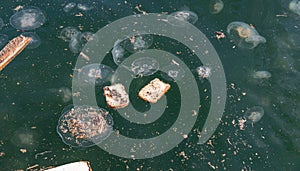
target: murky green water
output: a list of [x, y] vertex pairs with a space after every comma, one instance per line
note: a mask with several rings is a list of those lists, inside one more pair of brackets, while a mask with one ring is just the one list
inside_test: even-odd
[[[0, 73], [0, 170], [10, 170], [25, 169], [36, 164], [36, 169], [49, 166], [54, 166], [81, 160], [91, 161], [92, 170], [205, 170], [209, 169], [232, 170], [299, 170], [300, 150], [299, 103], [300, 71], [300, 17], [288, 10], [288, 1], [255, 0], [251, 1], [243, 0], [224, 0], [224, 9], [217, 15], [210, 14], [208, 8], [208, 2], [194, 1], [178, 1], [163, 3], [144, 1], [137, 2], [108, 0], [80, 2], [95, 7], [87, 11], [81, 11], [76, 8], [67, 13], [63, 11], [63, 6], [69, 2], [55, 0], [51, 1], [33, 2], [25, 1], [1, 1], [0, 6], [0, 16], [6, 24], [0, 33], [7, 34], [10, 39], [22, 33], [12, 27], [9, 23], [9, 19], [18, 5], [39, 7], [46, 15], [47, 22], [41, 27], [33, 31], [40, 36], [42, 42], [38, 48], [25, 50]], [[221, 123], [207, 144], [197, 145], [199, 133], [207, 116], [210, 103], [209, 83], [205, 81], [199, 84], [201, 90], [207, 88], [209, 92], [201, 92], [201, 107], [196, 124], [186, 139], [170, 151], [157, 157], [142, 160], [121, 158], [108, 153], [97, 146], [83, 149], [72, 148], [63, 143], [56, 131], [58, 120], [64, 107], [72, 103], [69, 92], [72, 86], [72, 74], [78, 55], [71, 52], [68, 47], [68, 43], [58, 37], [62, 28], [69, 26], [77, 27], [82, 31], [96, 32], [104, 26], [116, 20], [129, 15], [140, 13], [135, 7], [141, 5], [140, 9], [150, 13], [173, 12], [187, 7], [198, 15], [199, 19], [194, 25], [202, 31], [212, 43], [219, 55], [224, 67], [228, 87], [226, 108]], [[136, 138], [145, 138], [152, 137], [165, 131], [174, 123], [177, 117], [179, 99], [174, 97], [174, 101], [170, 102], [168, 111], [171, 115], [166, 115], [155, 124], [149, 125], [144, 129], [140, 126], [134, 125], [118, 116], [117, 112], [110, 110], [113, 114], [115, 122], [114, 128], [124, 135]], [[218, 40], [214, 37], [217, 30], [226, 33], [226, 26], [233, 21], [240, 21], [254, 25], [257, 31], [268, 41], [252, 50], [242, 49], [233, 44], [228, 37]], [[261, 120], [241, 130], [237, 124], [239, 118], [243, 117], [247, 109], [254, 106], [261, 106], [264, 110], [264, 115]], [[154, 75], [140, 80], [134, 80], [131, 86], [133, 92], [137, 92], [139, 88], [158, 75]], [[252, 72], [260, 70], [268, 71], [273, 75], [268, 79], [253, 79]], [[173, 52], [175, 45], [169, 45], [167, 41], [162, 41], [160, 46]], [[197, 67], [199, 63], [185, 60], [189, 67]], [[143, 111], [144, 103], [131, 99]], [[179, 94], [175, 83], [170, 93]], [[98, 101], [104, 100], [99, 92]], [[161, 40], [156, 36], [155, 41]], [[107, 64], [114, 64], [111, 60]]]

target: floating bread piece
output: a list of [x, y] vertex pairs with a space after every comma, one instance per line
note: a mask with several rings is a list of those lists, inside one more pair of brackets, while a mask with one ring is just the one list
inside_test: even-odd
[[125, 87], [121, 84], [114, 84], [116, 85], [106, 86], [103, 89], [104, 91], [104, 95], [106, 99], [107, 105], [111, 108], [115, 108], [115, 109], [119, 108], [123, 108], [127, 106], [128, 106], [129, 102], [129, 97], [127, 93], [126, 92]]
[[139, 93], [138, 94], [139, 97], [146, 101], [151, 103], [155, 103], [170, 89], [170, 85], [161, 81], [157, 78], [156, 78], [151, 81], [151, 82], [141, 89]]
[[47, 171], [92, 171], [92, 169], [89, 162], [87, 161], [78, 161], [80, 162], [75, 162], [67, 164], [53, 168], [45, 170]]
[[9, 42], [0, 52], [0, 71], [6, 67], [21, 51], [30, 43], [31, 39], [30, 37], [26, 37], [22, 35], [16, 37]]

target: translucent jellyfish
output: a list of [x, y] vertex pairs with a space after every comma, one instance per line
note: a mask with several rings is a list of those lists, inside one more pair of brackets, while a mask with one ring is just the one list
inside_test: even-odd
[[113, 131], [113, 119], [109, 112], [104, 109], [98, 107], [86, 106], [68, 106], [63, 110], [57, 126], [57, 131], [64, 143], [70, 146], [75, 147], [89, 147], [100, 143], [104, 140], [109, 137], [109, 136]]
[[271, 73], [267, 71], [255, 71], [253, 74], [253, 78], [260, 79], [266, 79], [271, 77]]
[[74, 39], [73, 37], [69, 43], [69, 49], [72, 51], [70, 52], [77, 53], [81, 52], [81, 51], [84, 45], [80, 40], [79, 38], [75, 37]]
[[25, 148], [28, 150], [32, 150], [38, 146], [39, 139], [40, 137], [37, 130], [27, 127], [22, 127], [18, 129], [12, 134], [12, 135], [11, 139], [10, 139], [13, 144], [19, 147]]
[[25, 8], [19, 11], [10, 17], [10, 23], [14, 28], [22, 30], [32, 30], [37, 28], [41, 26], [45, 23], [46, 19], [45, 15], [44, 14], [39, 8], [35, 7], [28, 7], [30, 8]]
[[4, 26], [4, 22], [2, 18], [0, 18], [0, 31]]
[[161, 71], [163, 71], [162, 75], [165, 79], [170, 80], [170, 78], [173, 80], [178, 81], [184, 78], [185, 74], [185, 72], [183, 68], [178, 65], [172, 64], [173, 65], [169, 65], [162, 68]]
[[84, 33], [80, 34], [80, 41], [84, 44], [86, 44], [88, 41], [95, 40], [95, 38], [94, 33], [90, 32], [82, 32]]
[[72, 2], [71, 2], [67, 4], [66, 4], [63, 9], [64, 12], [70, 12], [75, 6], [76, 8], [76, 3]]
[[133, 61], [131, 65], [131, 70], [135, 75], [140, 76], [148, 76], [154, 74], [159, 69], [159, 65], [158, 61], [152, 58], [148, 57], [141, 57], [143, 58], [139, 58]]
[[230, 37], [235, 43], [237, 45], [242, 48], [252, 49], [255, 48], [258, 44], [262, 43], [266, 43], [266, 39], [263, 37], [259, 35], [259, 34], [254, 27], [242, 22], [231, 22], [227, 27], [227, 31]]
[[263, 117], [264, 113], [264, 109], [262, 107], [258, 106], [255, 106], [247, 110], [245, 114], [245, 118], [246, 120], [252, 122], [250, 123], [255, 123], [257, 122]]
[[9, 38], [6, 34], [1, 34], [0, 32], [0, 48], [4, 47], [8, 42]]
[[135, 52], [143, 50], [148, 48], [152, 45], [153, 41], [153, 36], [149, 34], [144, 34], [142, 35], [137, 35], [124, 40], [124, 42], [122, 42], [124, 48], [130, 52], [134, 53]]
[[300, 15], [300, 1], [298, 0], [292, 0], [289, 4], [289, 9], [293, 12], [299, 15]]
[[122, 41], [118, 40], [114, 43], [114, 46], [111, 53], [112, 53], [113, 59], [115, 63], [115, 64], [120, 65], [124, 60], [124, 52], [125, 52], [123, 47], [120, 44], [120, 42]]
[[79, 74], [78, 72], [79, 79], [86, 83], [92, 84], [101, 85], [105, 83], [110, 82], [113, 76], [114, 72], [112, 68], [103, 64], [89, 64], [79, 69]]
[[187, 23], [186, 22], [192, 23], [190, 24], [195, 24], [198, 20], [198, 15], [195, 13], [191, 11], [187, 10], [181, 10], [183, 11], [178, 11], [170, 14], [167, 18], [168, 22], [173, 25], [182, 26], [183, 26]]
[[224, 6], [224, 4], [222, 0], [210, 0], [209, 7], [209, 12], [212, 14], [216, 14], [220, 13]]
[[71, 39], [79, 35], [80, 34], [82, 33], [76, 28], [74, 27], [69, 27], [71, 26], [64, 28], [60, 33], [59, 39], [60, 38], [67, 42], [71, 41]]
[[21, 34], [24, 35], [26, 37], [31, 37], [31, 40], [27, 47], [29, 49], [33, 49], [38, 47], [39, 45], [40, 47], [41, 41], [40, 37], [35, 33], [33, 32], [26, 32]]
[[210, 77], [211, 73], [211, 68], [207, 66], [200, 66], [195, 70], [197, 70], [198, 76], [201, 78], [206, 78]]
[[80, 10], [84, 11], [88, 11], [94, 8], [92, 7], [94, 6], [86, 5], [88, 4], [83, 4], [79, 3], [78, 5], [77, 3], [77, 8]]

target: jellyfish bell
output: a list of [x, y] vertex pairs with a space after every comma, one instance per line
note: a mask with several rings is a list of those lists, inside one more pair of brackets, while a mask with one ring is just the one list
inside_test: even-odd
[[78, 30], [78, 29], [74, 27], [68, 26], [69, 27], [65, 27], [60, 33], [59, 38], [60, 38], [67, 42], [71, 41], [72, 39], [82, 33]]
[[185, 75], [185, 72], [183, 68], [178, 65], [172, 64], [173, 65], [169, 65], [162, 68], [161, 71], [163, 71], [162, 73], [162, 77], [166, 79], [166, 80], [179, 81], [183, 79]]
[[251, 108], [246, 111], [244, 117], [246, 120], [253, 124], [254, 123], [258, 122], [263, 116], [264, 114], [264, 109], [260, 106], [255, 106]]
[[113, 69], [106, 65], [102, 64], [90, 64], [83, 66], [80, 70], [79, 68], [78, 78], [80, 81], [88, 84], [103, 85], [106, 83], [111, 82], [111, 81], [113, 77], [114, 73]]
[[153, 41], [153, 36], [149, 34], [141, 34], [139, 35], [133, 36], [124, 40], [122, 43], [122, 46], [128, 51], [132, 53], [146, 49], [147, 49], [152, 45]]
[[211, 68], [207, 66], [198, 66], [196, 70], [199, 77], [199, 78], [206, 79], [204, 78], [209, 78], [211, 74]]
[[67, 4], [63, 7], [63, 11], [67, 13], [71, 11], [75, 6], [76, 8], [76, 3], [72, 2], [71, 2]]
[[81, 10], [82, 11], [88, 11], [93, 9], [93, 6], [91, 6], [87, 4], [78, 3], [77, 5], [77, 9]]
[[159, 65], [158, 61], [152, 58], [148, 57], [142, 57], [134, 60], [131, 65], [131, 69], [130, 70], [137, 76], [148, 76], [153, 74], [158, 71], [159, 67]]
[[4, 47], [8, 42], [9, 41], [9, 37], [5, 34], [1, 34], [0, 32], [0, 48]]
[[237, 22], [231, 22], [227, 27], [227, 31], [230, 37], [234, 42], [236, 45], [242, 48], [252, 49], [262, 43], [266, 43], [266, 39], [260, 35], [259, 34], [254, 27], [249, 25], [245, 23], [236, 21]]
[[171, 13], [167, 18], [168, 22], [173, 25], [178, 26], [185, 26], [186, 24], [186, 22], [188, 22], [192, 24], [195, 24], [198, 20], [198, 15], [195, 13], [191, 11], [187, 10], [181, 10], [183, 11], [179, 11]]
[[32, 32], [25, 32], [20, 35], [22, 35], [26, 37], [30, 37], [31, 39], [31, 40], [27, 47], [25, 48], [32, 49], [39, 47], [41, 43], [41, 39], [40, 38], [36, 33]]
[[39, 136], [40, 138], [38, 131], [35, 129], [27, 127], [22, 127], [18, 129], [12, 134], [11, 142], [15, 145], [20, 148], [24, 148], [28, 150], [32, 150], [37, 148], [39, 140]]
[[38, 8], [36, 7], [27, 7], [29, 8], [24, 8], [16, 13], [10, 17], [10, 24], [15, 28], [21, 30], [32, 30], [38, 28], [44, 24], [46, 20], [45, 14]]
[[217, 14], [221, 12], [224, 6], [224, 4], [222, 0], [210, 0], [209, 5], [209, 12], [212, 14]]
[[300, 1], [298, 0], [292, 0], [289, 4], [289, 9], [296, 14], [300, 15]]
[[125, 51], [123, 47], [120, 45], [121, 41], [122, 40], [117, 40], [114, 44], [112, 51], [111, 51], [114, 63], [117, 65], [120, 65], [125, 59], [124, 55]]
[[104, 109], [97, 106], [75, 106], [69, 105], [63, 109], [61, 117], [59, 119], [57, 127], [57, 132], [61, 138], [64, 143], [72, 147], [90, 147], [100, 143], [104, 140], [108, 138], [113, 131], [113, 119], [109, 112]]
[[267, 71], [255, 71], [252, 76], [254, 77], [252, 78], [259, 79], [267, 79], [271, 77], [271, 73]]

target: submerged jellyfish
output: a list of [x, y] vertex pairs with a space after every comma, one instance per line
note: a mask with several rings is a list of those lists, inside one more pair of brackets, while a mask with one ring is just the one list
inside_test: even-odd
[[11, 142], [15, 145], [19, 147], [26, 148], [27, 150], [31, 150], [35, 149], [38, 145], [39, 139], [40, 138], [37, 129], [33, 129], [28, 127], [24, 127], [17, 129], [12, 135]]
[[75, 147], [89, 147], [100, 143], [104, 140], [108, 138], [113, 131], [113, 119], [111, 115], [105, 109], [97, 107], [87, 106], [69, 106], [64, 109], [58, 123], [57, 127], [57, 131], [64, 143], [70, 146]]
[[271, 73], [267, 71], [257, 71], [253, 73], [253, 78], [260, 79], [266, 79], [271, 77]]
[[178, 65], [172, 64], [173, 65], [168, 65], [160, 70], [164, 72], [162, 76], [166, 79], [169, 80], [171, 78], [173, 80], [178, 81], [184, 78], [185, 74], [185, 72], [183, 68]]
[[78, 5], [77, 3], [77, 8], [80, 10], [84, 11], [88, 11], [92, 9], [93, 9], [93, 7], [86, 4], [83, 4], [79, 3]]
[[70, 12], [76, 5], [77, 4], [73, 2], [69, 2], [71, 3], [66, 4], [63, 9], [64, 12]]
[[36, 33], [32, 32], [26, 32], [21, 34], [26, 37], [31, 37], [31, 40], [27, 47], [28, 49], [32, 49], [36, 48], [41, 44], [41, 40], [40, 38]]
[[252, 122], [250, 123], [255, 123], [257, 122], [263, 117], [264, 113], [264, 109], [262, 107], [258, 106], [255, 106], [247, 110], [245, 114], [245, 118], [246, 120]]
[[259, 35], [259, 34], [254, 27], [242, 22], [231, 22], [227, 27], [227, 31], [232, 40], [236, 43], [235, 44], [242, 48], [252, 49], [255, 48], [258, 44], [262, 43], [266, 43], [266, 39], [263, 37]]
[[19, 11], [10, 17], [10, 23], [14, 28], [22, 30], [32, 30], [37, 28], [41, 26], [45, 23], [46, 18], [44, 14], [39, 8], [35, 7], [28, 7], [30, 8], [25, 8], [20, 11]]
[[84, 32], [80, 34], [80, 41], [84, 44], [86, 44], [88, 41], [95, 40], [95, 38], [94, 33], [90, 32]]
[[77, 35], [76, 37], [72, 38], [69, 43], [69, 48], [71, 51], [71, 52], [75, 53], [79, 53], [82, 49], [84, 45], [78, 37]]
[[201, 78], [209, 78], [211, 74], [211, 68], [207, 66], [200, 66], [195, 70], [197, 70], [198, 76]]
[[5, 34], [1, 34], [0, 32], [0, 48], [7, 44], [9, 39], [7, 35]]
[[81, 80], [86, 83], [92, 84], [101, 85], [105, 83], [110, 82], [113, 76], [114, 72], [112, 68], [103, 64], [90, 64], [85, 66], [80, 69], [79, 70], [78, 77], [79, 75], [79, 80]]
[[59, 39], [60, 38], [67, 42], [71, 41], [71, 39], [79, 35], [80, 34], [82, 33], [76, 28], [74, 27], [69, 27], [71, 26], [64, 28], [60, 33]]
[[298, 0], [292, 0], [289, 4], [289, 9], [293, 12], [299, 15], [300, 15], [300, 1]]
[[4, 22], [2, 18], [0, 18], [0, 30], [3, 28], [4, 24]]
[[154, 74], [159, 69], [159, 65], [158, 61], [152, 58], [148, 57], [141, 57], [143, 58], [139, 58], [133, 61], [131, 65], [131, 70], [135, 75], [140, 76], [148, 76]]
[[191, 11], [187, 10], [182, 10], [184, 11], [178, 11], [170, 14], [167, 18], [168, 22], [173, 25], [179, 26], [183, 26], [187, 23], [186, 22], [192, 23], [190, 24], [195, 24], [198, 20], [198, 15], [195, 13]]
[[113, 59], [113, 61], [116, 63], [114, 64], [120, 65], [124, 60], [124, 49], [120, 44], [120, 42], [122, 41], [118, 40], [114, 43], [114, 46], [111, 53], [112, 53]]
[[137, 35], [124, 40], [124, 42], [122, 42], [125, 49], [132, 53], [143, 50], [148, 48], [152, 45], [153, 41], [153, 36], [149, 34], [145, 34], [143, 35]]
[[209, 12], [212, 14], [216, 14], [220, 13], [224, 6], [224, 4], [222, 0], [210, 0], [209, 7]]

